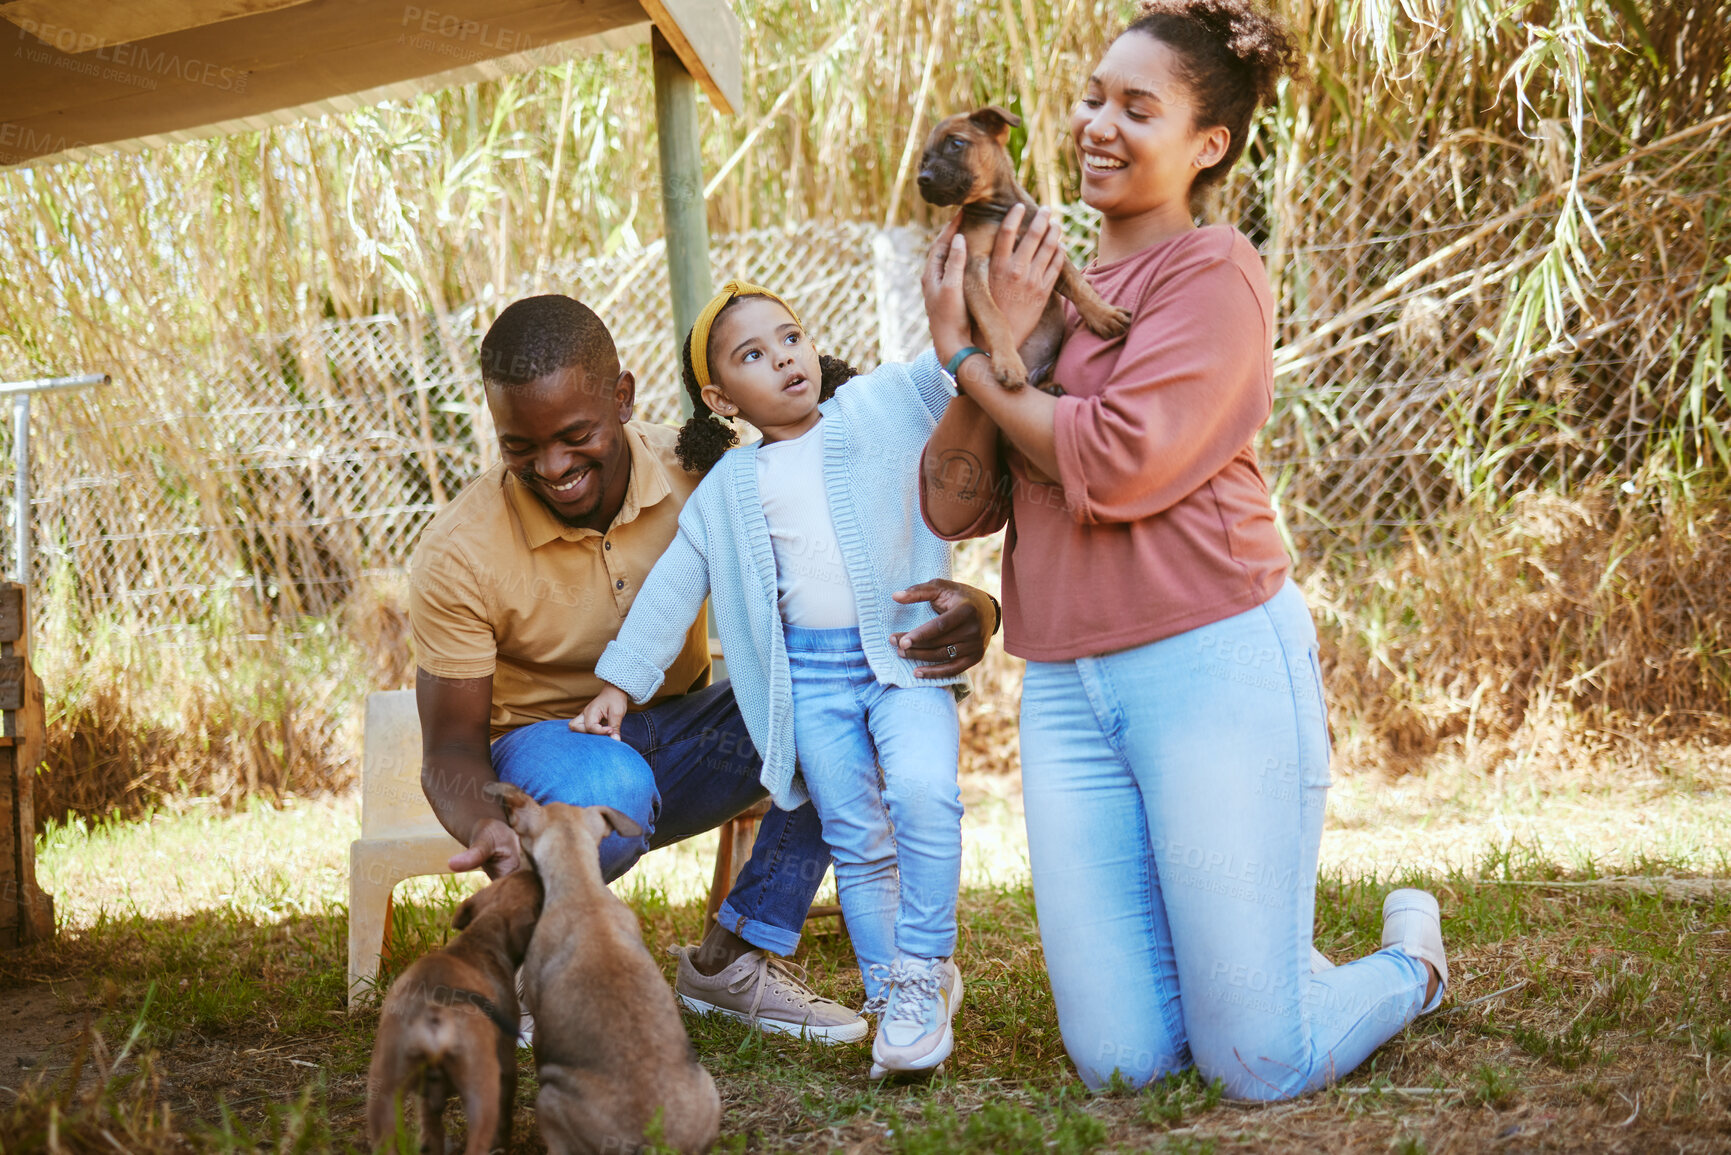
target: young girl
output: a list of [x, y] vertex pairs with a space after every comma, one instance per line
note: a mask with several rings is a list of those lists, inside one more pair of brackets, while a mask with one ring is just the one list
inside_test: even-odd
[[[628, 700], [648, 701], [710, 593], [737, 703], [763, 759], [762, 781], [777, 805], [792, 809], [811, 799], [833, 854], [840, 900], [868, 995], [865, 1010], [882, 1014], [873, 1049], [873, 1077], [935, 1068], [953, 1049], [951, 1021], [963, 992], [953, 960], [962, 814], [956, 776], [959, 730], [953, 686], [963, 679], [921, 679], [891, 639], [932, 616], [925, 604], [899, 605], [891, 595], [921, 578], [949, 574], [949, 548], [924, 525], [917, 504], [917, 472], [922, 449], [955, 392], [932, 352], [907, 365], [889, 364], [837, 391], [856, 371], [812, 347], [793, 309], [763, 287], [732, 281], [702, 310], [684, 345], [684, 378], [695, 412], [681, 432], [677, 453], [686, 469], [708, 473], [680, 514], [678, 537], [655, 566], [595, 670], [609, 685], [571, 725], [586, 732], [616, 734]], [[740, 416], [763, 433], [761, 442], [728, 451], [738, 437], [724, 420]]]

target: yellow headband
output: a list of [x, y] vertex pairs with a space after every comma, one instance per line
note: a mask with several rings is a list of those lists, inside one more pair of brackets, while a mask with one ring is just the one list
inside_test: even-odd
[[797, 312], [773, 291], [758, 285], [738, 280], [729, 280], [713, 298], [702, 309], [693, 325], [691, 337], [691, 346], [693, 369], [700, 389], [711, 384], [707, 353], [707, 345], [711, 327], [719, 313], [734, 299], [741, 296], [762, 296], [774, 300], [785, 308], [797, 324], [802, 324]]

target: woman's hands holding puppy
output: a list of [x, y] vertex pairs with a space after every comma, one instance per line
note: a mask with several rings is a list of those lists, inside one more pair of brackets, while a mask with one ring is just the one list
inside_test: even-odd
[[[1057, 280], [1062, 262], [1061, 230], [1049, 209], [1041, 207], [1019, 239], [1017, 234], [1027, 210], [1020, 203], [1009, 210], [997, 232], [988, 273], [991, 294], [1006, 317], [1018, 347], [1034, 331]], [[957, 230], [959, 215], [941, 230], [929, 250], [921, 285], [938, 360], [945, 363], [960, 349], [975, 342], [963, 290], [964, 275], [969, 256], [966, 243]]]

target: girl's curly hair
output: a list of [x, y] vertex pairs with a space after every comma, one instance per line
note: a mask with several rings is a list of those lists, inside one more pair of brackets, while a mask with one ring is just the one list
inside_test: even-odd
[[1276, 101], [1278, 81], [1284, 76], [1300, 76], [1300, 51], [1284, 23], [1251, 0], [1149, 0], [1123, 33], [1140, 32], [1164, 43], [1179, 57], [1179, 69], [1195, 101], [1195, 125], [1199, 128], [1222, 126], [1230, 131], [1228, 148], [1220, 160], [1197, 175], [1191, 189], [1191, 208], [1199, 211], [1205, 192], [1223, 179], [1243, 152], [1252, 116], [1258, 107]]
[[[738, 443], [738, 434], [732, 423], [713, 413], [703, 399], [695, 373], [692, 348], [694, 331], [688, 330], [682, 343], [681, 372], [683, 383], [692, 404], [692, 415], [681, 427], [675, 449], [679, 461], [686, 471], [706, 474], [727, 450]], [[839, 358], [820, 354], [820, 402], [829, 399], [844, 382], [860, 374], [858, 370]], [[717, 313], [716, 321], [742, 297], [736, 297]]]

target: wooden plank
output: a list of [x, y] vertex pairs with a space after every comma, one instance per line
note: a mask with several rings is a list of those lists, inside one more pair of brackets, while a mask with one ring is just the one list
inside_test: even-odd
[[19, 778], [13, 749], [0, 752], [0, 927], [16, 926], [19, 921], [21, 884], [20, 873], [22, 865], [18, 857], [17, 822], [19, 816], [16, 804]]
[[642, 0], [643, 7], [686, 68], [722, 114], [731, 115], [743, 108], [743, 99], [740, 27], [737, 18], [724, 0]]
[[17, 892], [18, 937], [21, 942], [44, 941], [52, 938], [55, 932], [52, 897], [41, 890], [35, 874], [35, 828], [33, 804], [33, 788], [36, 769], [43, 756], [45, 743], [45, 706], [40, 679], [26, 662], [24, 670], [24, 705], [16, 714], [20, 745], [0, 758], [0, 768], [10, 763], [14, 770], [13, 818], [9, 826], [14, 831]]
[[0, 584], [0, 642], [15, 642], [23, 636], [24, 610], [24, 588], [16, 583], [6, 582]]
[[[0, 710], [20, 710], [24, 704], [25, 660], [20, 656], [0, 658]], [[23, 734], [23, 719], [18, 719], [20, 727], [19, 733]]]
[[20, 30], [0, 74], [0, 165], [114, 143], [291, 111], [303, 114], [330, 111], [322, 102], [498, 59], [533, 56], [537, 49], [567, 59], [566, 43], [646, 22], [638, 0], [432, 0], [416, 5], [393, 0], [310, 0], [304, 4], [77, 55], [67, 54]]
[[132, 0], [120, 5], [108, 0], [12, 0], [0, 4], [0, 17], [22, 28], [41, 28], [44, 24], [64, 31], [53, 39], [66, 52], [85, 53], [114, 44], [140, 40], [307, 2], [303, 0]]

